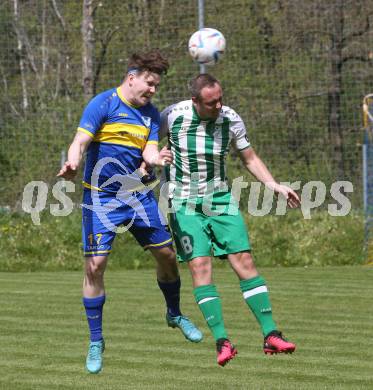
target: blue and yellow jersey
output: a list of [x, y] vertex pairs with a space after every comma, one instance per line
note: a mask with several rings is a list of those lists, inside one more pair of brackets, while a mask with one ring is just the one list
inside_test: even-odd
[[[135, 107], [125, 100], [119, 87], [100, 93], [89, 102], [84, 111], [79, 124], [78, 130], [92, 136], [92, 142], [88, 146], [84, 174], [83, 185], [88, 188], [98, 188], [108, 192], [117, 192], [121, 186], [120, 181], [115, 180], [116, 175], [129, 175], [138, 168], [142, 160], [142, 152], [147, 143], [157, 144], [160, 121], [160, 115], [157, 109], [150, 103], [141, 107]], [[104, 183], [111, 179], [111, 184]]]

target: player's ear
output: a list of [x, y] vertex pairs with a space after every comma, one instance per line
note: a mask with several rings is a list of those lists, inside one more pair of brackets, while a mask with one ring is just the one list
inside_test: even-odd
[[137, 75], [135, 72], [129, 72], [127, 75], [127, 81], [130, 83], [128, 84], [132, 84], [135, 79]]

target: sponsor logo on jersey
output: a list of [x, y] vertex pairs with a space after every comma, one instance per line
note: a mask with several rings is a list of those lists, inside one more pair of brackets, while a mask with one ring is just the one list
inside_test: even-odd
[[147, 136], [142, 134], [129, 132], [125, 131], [121, 131], [123, 132], [118, 132], [119, 135], [123, 136], [130, 135], [137, 138], [142, 139], [147, 139]]
[[105, 249], [105, 246], [103, 245], [88, 245], [87, 248], [87, 250], [101, 250]]

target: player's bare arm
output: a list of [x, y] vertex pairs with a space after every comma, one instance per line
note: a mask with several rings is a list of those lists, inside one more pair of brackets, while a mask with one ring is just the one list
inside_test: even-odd
[[172, 164], [173, 160], [173, 155], [171, 151], [165, 146], [159, 152], [158, 150], [158, 146], [155, 144], [147, 144], [144, 149], [143, 154], [143, 158], [146, 164], [153, 167], [154, 166], [162, 166]]
[[76, 176], [77, 170], [81, 162], [83, 156], [89, 145], [92, 140], [92, 137], [85, 133], [78, 131], [76, 134], [74, 139], [68, 150], [68, 159], [57, 175], [58, 177], [62, 177], [68, 180], [72, 180]]
[[243, 163], [249, 172], [264, 184], [275, 192], [275, 193], [283, 195], [287, 200], [287, 202], [290, 208], [297, 208], [300, 204], [300, 200], [297, 194], [290, 187], [277, 183], [262, 160], [257, 155], [252, 147], [242, 150], [240, 156]]

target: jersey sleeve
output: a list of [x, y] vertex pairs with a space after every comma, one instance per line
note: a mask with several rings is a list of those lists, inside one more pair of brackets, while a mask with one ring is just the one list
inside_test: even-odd
[[233, 134], [232, 140], [234, 144], [234, 145], [238, 151], [241, 151], [250, 147], [252, 145], [251, 144], [248, 137], [245, 125], [243, 121], [239, 115], [233, 110], [230, 110], [231, 122], [232, 122], [231, 126], [231, 130]]
[[170, 107], [166, 107], [161, 113], [161, 127], [159, 131], [159, 139], [163, 139], [163, 138], [168, 136], [168, 118], [170, 111]]
[[150, 132], [147, 141], [148, 144], [158, 144], [159, 137], [160, 121], [160, 116], [159, 112], [155, 107], [152, 113], [152, 118], [150, 128]]
[[175, 105], [171, 105], [163, 110], [161, 114], [161, 125], [159, 134], [159, 138], [162, 139], [166, 137], [168, 137], [169, 131], [169, 117], [172, 111], [172, 109], [174, 106]]
[[81, 131], [93, 137], [97, 131], [101, 128], [102, 124], [105, 123], [108, 117], [109, 103], [106, 93], [101, 93], [93, 98], [87, 105], [84, 110], [81, 118], [79, 124], [78, 131]]

